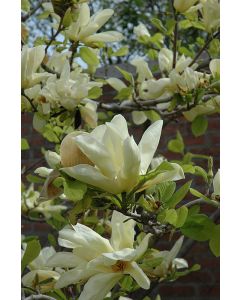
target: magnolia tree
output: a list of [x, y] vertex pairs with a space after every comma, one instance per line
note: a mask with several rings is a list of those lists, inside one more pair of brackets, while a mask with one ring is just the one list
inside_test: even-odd
[[[45, 222], [53, 228], [53, 233], [45, 232], [49, 245], [43, 248], [37, 235], [22, 237], [22, 299], [75, 299], [84, 300], [137, 299], [136, 291], [140, 289], [150, 290], [151, 283], [157, 284], [163, 280], [173, 282], [183, 276], [199, 269], [200, 265], [189, 265], [181, 251], [185, 237], [200, 242], [208, 241], [212, 254], [219, 257], [219, 227], [214, 216], [218, 215], [220, 195], [219, 171], [215, 173], [214, 161], [211, 156], [186, 151], [184, 141], [176, 125], [176, 138], [168, 140], [168, 150], [179, 154], [180, 160], [170, 161], [165, 157], [156, 154], [162, 130], [170, 123], [185, 119], [190, 122], [193, 136], [203, 135], [208, 127], [207, 116], [219, 112], [219, 86], [220, 72], [219, 49], [219, 4], [217, 0], [175, 0], [165, 4], [163, 12], [158, 2], [159, 15], [147, 18], [146, 24], [140, 22], [132, 31], [135, 41], [135, 53], [138, 46], [145, 50], [143, 55], [131, 57], [131, 50], [126, 46], [121, 47], [121, 41], [127, 44], [123, 34], [117, 31], [106, 31], [103, 27], [117, 11], [108, 8], [92, 13], [93, 3], [82, 0], [70, 0], [34, 1], [33, 5], [27, 0], [22, 0], [22, 73], [21, 85], [22, 113], [33, 113], [33, 128], [52, 144], [51, 150], [41, 149], [46, 163], [34, 170], [35, 176], [23, 168], [22, 199], [22, 217], [31, 222]], [[37, 16], [50, 28], [47, 35], [40, 35], [31, 42], [30, 36], [29, 21]], [[136, 70], [133, 74], [115, 64], [114, 68], [119, 71], [119, 78], [108, 76], [109, 62], [114, 64], [115, 58], [129, 56], [129, 64]], [[133, 123], [146, 128], [138, 144], [128, 132]], [[158, 250], [157, 242], [166, 236], [176, 241], [172, 248]], [[198, 32], [194, 41], [189, 47], [181, 45], [191, 30]], [[202, 204], [213, 206], [214, 214], [210, 216], [201, 211]], [[199, 176], [203, 182], [199, 188], [191, 188]], [[22, 151], [29, 148], [29, 142], [22, 137]], [[110, 89], [115, 92], [111, 100], [106, 101], [106, 95]], [[97, 75], [100, 67], [105, 75]], [[196, 158], [203, 160], [199, 167]], [[187, 174], [190, 181], [183, 180]]]

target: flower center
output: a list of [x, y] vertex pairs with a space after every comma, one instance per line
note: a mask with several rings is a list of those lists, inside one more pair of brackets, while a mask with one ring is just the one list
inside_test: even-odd
[[115, 272], [123, 272], [126, 268], [128, 264], [128, 262], [119, 260], [116, 264], [111, 266], [111, 267], [114, 273]]

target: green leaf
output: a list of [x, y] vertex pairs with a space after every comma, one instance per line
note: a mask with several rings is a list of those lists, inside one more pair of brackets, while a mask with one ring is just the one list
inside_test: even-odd
[[47, 123], [46, 118], [44, 118], [41, 114], [37, 113], [34, 113], [33, 120], [33, 128], [37, 131], [41, 133], [42, 132], [44, 128]]
[[216, 225], [213, 231], [212, 237], [211, 238], [209, 242], [209, 246], [213, 254], [217, 257], [221, 256], [220, 255], [220, 225]]
[[132, 94], [133, 90], [131, 86], [126, 88], [121, 89], [118, 93], [114, 98], [115, 99], [117, 99], [121, 101], [123, 100], [127, 100], [131, 99]]
[[190, 193], [198, 198], [204, 199], [203, 200], [207, 203], [211, 205], [213, 205], [217, 207], [219, 207], [219, 202], [218, 202], [207, 197], [200, 192], [195, 189], [191, 188], [189, 189]]
[[187, 219], [183, 227], [180, 229], [183, 234], [188, 237], [194, 240], [199, 241], [206, 241], [210, 239], [212, 235], [214, 228], [215, 224], [214, 223], [207, 215], [201, 214], [197, 214], [195, 215], [190, 215]]
[[64, 294], [61, 290], [54, 289], [54, 290], [47, 293], [49, 297], [50, 296], [53, 297], [57, 300], [67, 300], [66, 296]]
[[128, 54], [129, 50], [128, 46], [123, 46], [125, 47], [122, 47], [118, 50], [117, 51], [112, 53], [111, 55], [114, 56], [118, 56], [116, 57], [123, 56], [124, 56]]
[[48, 236], [48, 240], [51, 246], [56, 247], [57, 243], [56, 239], [53, 234], [49, 233]]
[[73, 20], [71, 11], [71, 7], [69, 7], [65, 13], [63, 19], [62, 23], [64, 27], [69, 27], [71, 24]]
[[22, 259], [21, 264], [21, 268], [22, 272], [28, 264], [32, 262], [39, 254], [41, 249], [41, 246], [38, 240], [32, 240], [27, 243], [27, 246]]
[[179, 228], [183, 226], [187, 218], [188, 214], [188, 208], [185, 206], [184, 206], [180, 207], [180, 208], [176, 210], [177, 214], [177, 220], [175, 224], [174, 224], [176, 228]]
[[188, 192], [192, 182], [192, 180], [191, 180], [186, 183], [180, 188], [176, 191], [170, 199], [170, 200], [165, 203], [168, 205], [168, 206], [173, 208], [180, 202], [184, 199]]
[[27, 181], [33, 183], [44, 183], [45, 181], [46, 180], [35, 175], [29, 174], [26, 176]]
[[30, 4], [28, 0], [21, 0], [21, 10], [26, 11], [24, 12], [29, 12], [30, 10], [31, 5]]
[[151, 19], [151, 22], [160, 32], [165, 33], [167, 30], [163, 25], [162, 21], [156, 18], [152, 18], [154, 19]]
[[134, 84], [134, 80], [132, 74], [117, 66], [114, 67], [123, 75], [124, 79], [131, 83], [132, 84]]
[[177, 221], [178, 216], [176, 210], [174, 209], [170, 209], [166, 211], [165, 222], [167, 222], [172, 225], [175, 225]]
[[145, 199], [144, 195], [141, 195], [140, 200], [139, 198], [138, 203], [143, 209], [144, 207], [144, 210], [151, 212], [153, 211], [153, 208], [151, 204]]
[[99, 64], [99, 60], [97, 56], [93, 50], [91, 48], [87, 47], [82, 47], [80, 50], [80, 57], [90, 66], [98, 66]]
[[27, 139], [23, 138], [21, 138], [21, 150], [27, 150], [31, 147], [29, 147], [29, 143], [28, 143]]
[[157, 188], [159, 192], [160, 196], [160, 200], [164, 202], [167, 202], [172, 196], [176, 188], [176, 183], [174, 182], [164, 182], [162, 183], [157, 185]]
[[64, 187], [64, 194], [65, 194], [67, 199], [73, 201], [77, 201], [82, 199], [85, 194], [87, 190], [87, 186], [85, 184], [78, 181], [74, 181], [66, 179], [66, 180], [63, 185]]
[[200, 136], [204, 134], [208, 127], [208, 121], [206, 116], [202, 115], [198, 116], [193, 120], [193, 121], [191, 125], [191, 129], [194, 136], [196, 137]]
[[102, 94], [102, 89], [99, 87], [96, 86], [92, 88], [88, 91], [88, 98], [92, 99], [96, 99], [100, 97]]
[[131, 276], [127, 275], [126, 277], [125, 275], [121, 283], [121, 285], [122, 289], [126, 291], [131, 291], [132, 286], [133, 282], [133, 280]]
[[184, 144], [183, 139], [179, 131], [177, 131], [177, 133], [176, 138], [169, 141], [168, 144], [168, 150], [175, 153], [179, 153], [183, 154], [184, 152]]

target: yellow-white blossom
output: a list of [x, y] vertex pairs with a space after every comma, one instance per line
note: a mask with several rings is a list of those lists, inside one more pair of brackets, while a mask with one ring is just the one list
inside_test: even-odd
[[202, 11], [202, 22], [204, 23], [206, 31], [210, 32], [209, 33], [213, 32], [219, 28], [220, 24], [220, 5], [218, 0], [201, 0], [202, 8], [201, 13]]
[[86, 103], [85, 106], [81, 106], [80, 110], [82, 119], [83, 119], [86, 124], [92, 128], [95, 128], [97, 125], [98, 116], [97, 113], [97, 104], [93, 101], [87, 100], [90, 101]]
[[[46, 263], [49, 258], [56, 253], [56, 252], [53, 247], [44, 247], [40, 252], [39, 256], [32, 261], [28, 266], [29, 272], [22, 277], [22, 284], [27, 287], [35, 289], [36, 287], [36, 278], [38, 278], [38, 282], [40, 289], [41, 292], [44, 293], [49, 291], [53, 289], [56, 282], [59, 278], [62, 270], [58, 268], [56, 269], [59, 271], [53, 271], [53, 268], [48, 266]], [[41, 282], [45, 281], [48, 279], [53, 279], [50, 282], [41, 284]], [[24, 255], [26, 244], [22, 244], [24, 249], [21, 254]]]
[[52, 75], [46, 72], [42, 73], [37, 73], [37, 71], [41, 64], [44, 58], [45, 54], [44, 46], [39, 46], [31, 48], [30, 48], [26, 45], [22, 47], [21, 58], [21, 88], [24, 89], [28, 89], [32, 87], [36, 84], [44, 80], [49, 76]]
[[134, 27], [134, 33], [138, 38], [143, 37], [145, 36], [150, 37], [150, 34], [148, 30], [144, 24], [142, 23], [141, 22], [138, 26]]
[[120, 279], [125, 275], [130, 275], [137, 282], [139, 286], [145, 289], [149, 289], [150, 285], [150, 281], [146, 275], [139, 266], [137, 262], [141, 258], [148, 248], [148, 242], [151, 234], [147, 234], [136, 248], [133, 247], [135, 233], [134, 229], [135, 225], [135, 221], [131, 220], [119, 212], [114, 210], [111, 221], [112, 232], [110, 240], [103, 237], [91, 229], [79, 223], [63, 229], [59, 232], [59, 237], [58, 241], [60, 246], [72, 249], [72, 253], [66, 252], [60, 252], [56, 254], [48, 260], [48, 265], [52, 267], [58, 266], [72, 269], [62, 274], [55, 286], [57, 288], [61, 288], [71, 284], [82, 283], [86, 282], [83, 290], [80, 295], [79, 300], [102, 300]]
[[49, 102], [53, 108], [57, 107], [62, 106], [69, 110], [73, 110], [77, 106], [88, 96], [88, 92], [91, 88], [95, 86], [100, 87], [103, 85], [98, 82], [91, 82], [88, 74], [82, 73], [81, 74], [81, 70], [76, 70], [72, 72], [70, 70], [70, 66], [68, 61], [66, 61], [59, 79], [54, 75], [49, 78], [46, 83], [41, 92], [41, 95], [45, 97], [47, 102]]
[[130, 62], [131, 64], [132, 65], [136, 67], [136, 71], [138, 75], [137, 80], [137, 81], [141, 83], [147, 79], [149, 79], [153, 78], [153, 76], [151, 70], [150, 70], [146, 61], [144, 61], [144, 59], [140, 57], [136, 57]]
[[161, 97], [167, 97], [172, 96], [174, 91], [175, 91], [175, 86], [170, 79], [171, 78], [162, 78], [157, 80], [155, 79], [150, 79], [142, 82], [142, 83], [139, 88], [139, 95], [141, 99], [146, 100], [158, 99]]
[[112, 9], [105, 9], [98, 12], [91, 17], [90, 16], [90, 9], [87, 3], [83, 3], [78, 5], [77, 12], [77, 17], [76, 21], [73, 21], [66, 31], [66, 34], [69, 39], [73, 41], [79, 41], [87, 45], [91, 45], [97, 42], [115, 42], [123, 40], [123, 35], [121, 33], [114, 31], [108, 31], [100, 33], [95, 33], [110, 19], [114, 12]]
[[[72, 138], [75, 142], [81, 153], [79, 162], [83, 153], [92, 164], [86, 164], [86, 158], [84, 162], [74, 166], [62, 168], [61, 170], [70, 176], [78, 180], [106, 191], [115, 194], [131, 191], [138, 183], [141, 175], [145, 175], [147, 171], [158, 145], [160, 138], [163, 121], [160, 120], [155, 122], [145, 131], [139, 144], [137, 145], [132, 136], [129, 136], [126, 119], [121, 115], [116, 115], [111, 121], [97, 127], [90, 133], [81, 133], [77, 136]], [[158, 183], [168, 178], [168, 180], [177, 180], [184, 177], [183, 172], [179, 165], [175, 170], [175, 164], [172, 170], [162, 172]], [[65, 148], [66, 155], [71, 155], [66, 146]], [[151, 185], [150, 181], [147, 185]]]
[[174, 0], [174, 7], [178, 12], [183, 13], [184, 13], [198, 1], [199, 0]]

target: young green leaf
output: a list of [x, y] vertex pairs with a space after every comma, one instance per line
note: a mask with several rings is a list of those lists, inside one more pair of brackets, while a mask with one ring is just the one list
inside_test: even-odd
[[206, 116], [202, 115], [198, 116], [193, 120], [193, 121], [191, 125], [191, 129], [194, 136], [196, 137], [200, 136], [204, 134], [208, 127], [208, 121]]
[[177, 204], [183, 200], [187, 194], [191, 185], [192, 181], [191, 180], [186, 183], [180, 188], [176, 191], [167, 203], [166, 203], [168, 207], [174, 208]]
[[39, 254], [41, 249], [41, 246], [38, 240], [32, 240], [27, 243], [27, 246], [22, 259], [21, 264], [21, 268], [22, 272], [28, 264], [32, 262]]
[[209, 242], [209, 246], [213, 254], [217, 257], [221, 256], [220, 255], [220, 225], [216, 225], [213, 231], [212, 237], [211, 238]]

